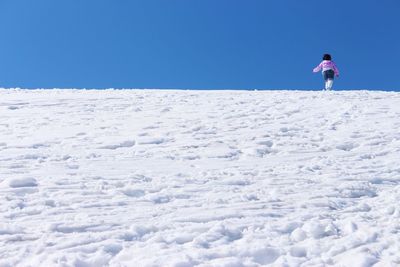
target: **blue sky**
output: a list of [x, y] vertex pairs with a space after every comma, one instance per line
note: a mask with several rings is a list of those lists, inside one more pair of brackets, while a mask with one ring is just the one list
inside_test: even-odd
[[323, 53], [331, 53], [341, 72], [341, 76], [335, 83], [335, 89], [367, 89], [400, 90], [400, 15], [400, 0], [331, 1], [311, 0], [304, 1], [296, 0], [250, 0], [117, 0], [0, 0], [0, 87], [45, 88], [158, 88], [203, 89], [321, 89], [323, 84], [321, 74], [312, 74], [311, 69], [319, 63]]

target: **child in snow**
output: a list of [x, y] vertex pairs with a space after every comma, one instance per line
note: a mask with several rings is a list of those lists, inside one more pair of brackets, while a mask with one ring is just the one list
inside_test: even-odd
[[314, 73], [319, 72], [322, 68], [322, 74], [324, 78], [325, 82], [325, 89], [327, 90], [331, 90], [333, 84], [334, 76], [338, 77], [339, 75], [339, 71], [336, 66], [334, 62], [331, 59], [331, 55], [327, 54], [324, 54], [323, 59], [323, 61], [315, 68], [313, 70]]

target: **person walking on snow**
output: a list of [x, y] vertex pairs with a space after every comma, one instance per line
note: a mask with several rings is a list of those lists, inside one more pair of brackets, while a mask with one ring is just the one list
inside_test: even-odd
[[334, 76], [339, 77], [339, 71], [336, 65], [332, 60], [331, 55], [327, 54], [323, 54], [323, 61], [315, 68], [313, 70], [314, 73], [319, 72], [322, 68], [322, 74], [324, 78], [325, 82], [325, 90], [331, 90], [333, 85]]

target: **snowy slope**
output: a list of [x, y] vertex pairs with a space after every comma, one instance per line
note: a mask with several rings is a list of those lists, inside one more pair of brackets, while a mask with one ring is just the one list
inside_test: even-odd
[[0, 266], [301, 266], [400, 266], [400, 156], [400, 93], [357, 91], [340, 92], [240, 91], [92, 90], [0, 90]]

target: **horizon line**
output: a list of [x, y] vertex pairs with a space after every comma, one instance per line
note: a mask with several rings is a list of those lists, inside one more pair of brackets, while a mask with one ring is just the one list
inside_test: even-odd
[[[0, 87], [0, 90], [160, 90], [193, 91], [326, 91], [322, 89], [293, 89], [271, 88], [253, 88], [249, 89], [243, 88], [143, 88], [128, 88], [120, 87], [122, 88], [106, 87], [99, 88], [71, 87], [63, 87], [43, 88], [37, 87], [39, 88], [32, 88], [26, 87], [28, 88], [18, 87]], [[351, 89], [333, 89], [329, 91], [373, 91], [394, 92], [399, 92], [400, 90], [392, 89], [376, 89], [356, 88]]]

